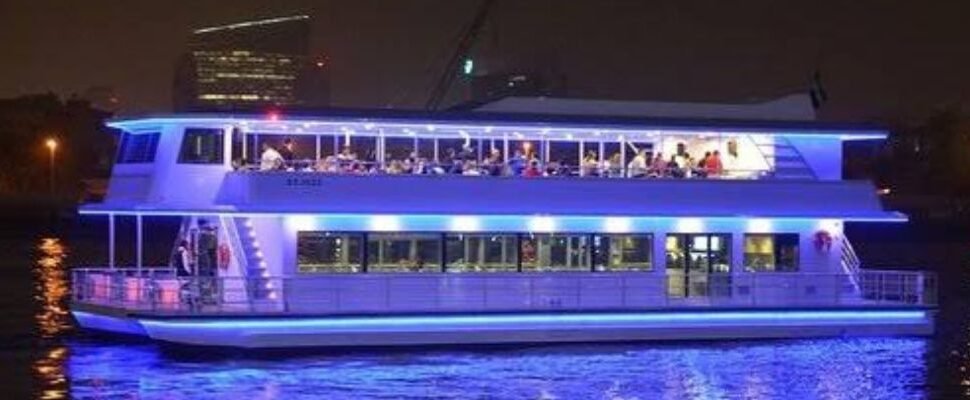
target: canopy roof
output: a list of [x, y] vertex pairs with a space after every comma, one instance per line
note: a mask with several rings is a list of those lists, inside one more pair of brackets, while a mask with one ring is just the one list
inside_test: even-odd
[[327, 109], [323, 110], [288, 110], [284, 112], [199, 113], [167, 114], [109, 121], [109, 126], [131, 132], [147, 131], [171, 124], [211, 127], [237, 128], [243, 131], [263, 134], [300, 135], [333, 134], [338, 133], [361, 136], [441, 138], [467, 137], [489, 139], [545, 138], [551, 140], [641, 140], [652, 136], [687, 135], [756, 134], [824, 137], [851, 140], [884, 139], [888, 134], [884, 128], [869, 124], [826, 123], [814, 121], [657, 118], [625, 116], [568, 115], [483, 112], [441, 112], [431, 113], [422, 111], [381, 109]]

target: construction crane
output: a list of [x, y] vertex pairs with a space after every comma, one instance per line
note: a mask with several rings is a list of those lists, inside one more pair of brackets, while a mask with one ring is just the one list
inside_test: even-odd
[[458, 44], [448, 61], [442, 74], [437, 80], [425, 105], [425, 109], [429, 111], [436, 111], [452, 86], [461, 66], [466, 74], [470, 74], [473, 66], [472, 62], [468, 57], [470, 51], [474, 45], [486, 21], [495, 0], [483, 0], [470, 24], [462, 32]]

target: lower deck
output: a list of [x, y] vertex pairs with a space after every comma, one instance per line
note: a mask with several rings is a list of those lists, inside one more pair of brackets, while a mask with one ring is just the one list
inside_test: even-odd
[[300, 277], [266, 277], [261, 279], [177, 277], [168, 270], [83, 269], [75, 271], [73, 312], [83, 328], [140, 335], [167, 342], [196, 345], [246, 347], [347, 346], [441, 344], [777, 338], [855, 335], [927, 335], [933, 332], [932, 313], [935, 283], [930, 275], [914, 272], [862, 271], [854, 285], [848, 275], [795, 273], [656, 277], [648, 274], [434, 274], [411, 275], [385, 274]]

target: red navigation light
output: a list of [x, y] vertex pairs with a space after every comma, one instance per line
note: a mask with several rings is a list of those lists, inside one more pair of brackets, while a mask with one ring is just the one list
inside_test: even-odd
[[268, 110], [266, 114], [266, 118], [271, 121], [276, 121], [280, 120], [281, 114], [282, 113], [278, 110]]

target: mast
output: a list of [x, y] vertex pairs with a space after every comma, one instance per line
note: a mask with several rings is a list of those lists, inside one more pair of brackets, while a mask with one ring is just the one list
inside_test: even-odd
[[457, 46], [448, 61], [442, 74], [438, 79], [425, 105], [425, 109], [429, 111], [434, 111], [438, 109], [442, 101], [447, 94], [453, 83], [457, 74], [458, 67], [462, 60], [466, 58], [480, 33], [487, 19], [488, 14], [495, 0], [483, 0], [480, 4], [478, 9], [472, 21], [463, 31], [461, 35]]

